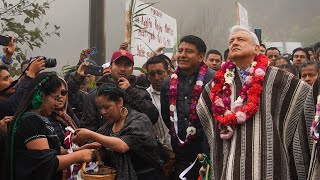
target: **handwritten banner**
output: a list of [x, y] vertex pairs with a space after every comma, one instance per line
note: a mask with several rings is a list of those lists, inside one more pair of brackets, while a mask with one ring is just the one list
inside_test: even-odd
[[[132, 8], [125, 11], [131, 11], [132, 20], [131, 23], [131, 51], [134, 56], [135, 62], [135, 67], [141, 67], [148, 59], [153, 51], [162, 46], [168, 48], [172, 48], [175, 46], [177, 39], [177, 29], [176, 20], [164, 13], [158, 9], [151, 6], [152, 4], [136, 0], [135, 1], [129, 0], [126, 2], [131, 3], [132, 7], [126, 6]], [[165, 54], [171, 57], [172, 53]]]

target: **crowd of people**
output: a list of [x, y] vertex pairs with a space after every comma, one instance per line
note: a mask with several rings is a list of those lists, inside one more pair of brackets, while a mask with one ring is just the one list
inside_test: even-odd
[[60, 77], [56, 72], [50, 71], [47, 60], [43, 57], [35, 57], [21, 63], [21, 75], [15, 82], [10, 75], [10, 66], [14, 57], [15, 43], [14, 38], [10, 37], [11, 42], [5, 47], [0, 68], [0, 163], [1, 179], [81, 179], [81, 172], [78, 167], [85, 163], [88, 170], [93, 169], [93, 174], [99, 171], [92, 162], [96, 162], [96, 153], [100, 154], [105, 165], [115, 170], [117, 180], [131, 180], [226, 179], [320, 179], [320, 150], [318, 121], [320, 117], [320, 83], [319, 79], [320, 41], [311, 47], [297, 48], [291, 53], [281, 53], [277, 47], [265, 47], [253, 32], [241, 26], [234, 26], [230, 30], [227, 49], [223, 54], [215, 49], [207, 50], [207, 46], [201, 38], [193, 35], [186, 35], [179, 40], [176, 54], [170, 58], [163, 54], [163, 47], [158, 48], [143, 66], [146, 71], [138, 75], [133, 75], [134, 65], [134, 56], [128, 49], [128, 43], [121, 44], [118, 50], [114, 51], [108, 63], [103, 65], [103, 75], [88, 74], [86, 68], [98, 65], [90, 58], [91, 48], [82, 50], [75, 70], [66, 73], [64, 77]]

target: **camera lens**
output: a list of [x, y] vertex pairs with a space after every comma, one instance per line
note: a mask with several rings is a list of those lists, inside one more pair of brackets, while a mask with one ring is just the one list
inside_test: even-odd
[[45, 61], [45, 67], [47, 68], [51, 68], [56, 66], [57, 64], [56, 59], [54, 58], [46, 58]]

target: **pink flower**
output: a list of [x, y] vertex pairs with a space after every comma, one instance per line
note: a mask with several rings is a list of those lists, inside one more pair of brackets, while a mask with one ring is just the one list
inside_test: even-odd
[[259, 68], [257, 68], [255, 72], [255, 75], [258, 76], [265, 76], [265, 71], [263, 69]]
[[218, 99], [214, 102], [216, 106], [224, 107], [224, 104], [222, 99], [220, 98]]
[[254, 70], [254, 68], [252, 67], [249, 68], [249, 73], [252, 74]]
[[223, 140], [227, 140], [231, 139], [232, 135], [233, 137], [234, 132], [232, 131], [228, 131], [223, 133], [221, 131], [220, 134], [220, 138]]
[[251, 85], [252, 80], [252, 76], [247, 76], [245, 80], [245, 83], [249, 85], [250, 83]]
[[236, 114], [236, 116], [238, 124], [243, 124], [246, 120], [246, 114], [240, 111], [239, 110]]
[[228, 106], [230, 105], [231, 101], [230, 97], [223, 97], [223, 103]]

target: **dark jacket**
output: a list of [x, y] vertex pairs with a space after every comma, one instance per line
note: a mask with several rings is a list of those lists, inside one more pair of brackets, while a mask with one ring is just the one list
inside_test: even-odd
[[3, 100], [0, 100], [0, 120], [4, 118], [2, 117], [9, 116], [13, 116], [15, 113], [19, 105], [22, 101], [23, 100], [25, 95], [28, 90], [28, 87], [32, 81], [31, 77], [25, 76], [25, 79], [17, 84], [20, 86], [17, 86], [16, 92], [7, 99]]
[[[186, 130], [189, 124], [189, 112], [191, 103], [192, 93], [198, 75], [198, 71], [190, 76], [185, 75], [182, 71], [179, 71], [178, 76], [179, 83], [178, 84], [178, 92], [176, 105], [177, 109], [178, 121], [178, 135], [181, 140], [185, 140], [186, 134]], [[195, 138], [191, 140], [191, 142], [184, 147], [180, 148], [177, 143], [177, 139], [171, 136], [171, 143], [174, 151], [176, 155], [177, 162], [181, 161], [184, 162], [193, 162], [196, 157], [198, 153], [204, 152], [203, 145], [208, 143], [204, 142], [204, 133], [199, 119], [194, 125], [196, 130]], [[171, 134], [172, 127], [170, 119], [169, 101], [170, 81], [170, 76], [164, 80], [162, 85], [161, 94], [161, 112], [163, 120], [168, 128]], [[209, 67], [204, 80], [204, 84], [202, 87], [212, 79], [216, 71], [212, 71]]]
[[[136, 110], [147, 115], [153, 124], [157, 122], [159, 114], [158, 110], [156, 108], [153, 104], [149, 94], [146, 89], [138, 85], [137, 82], [138, 78], [132, 75], [129, 80], [131, 86], [125, 91], [127, 93], [131, 107]], [[98, 108], [95, 101], [96, 90], [94, 90], [84, 97], [83, 110], [83, 115], [81, 119], [81, 126], [89, 129], [95, 131], [105, 124], [106, 121], [102, 118]], [[105, 83], [114, 83], [110, 74], [102, 77], [97, 82], [97, 87]], [[76, 79], [75, 73], [72, 73], [68, 81], [68, 84], [72, 85], [72, 83], [79, 83], [80, 81]]]

